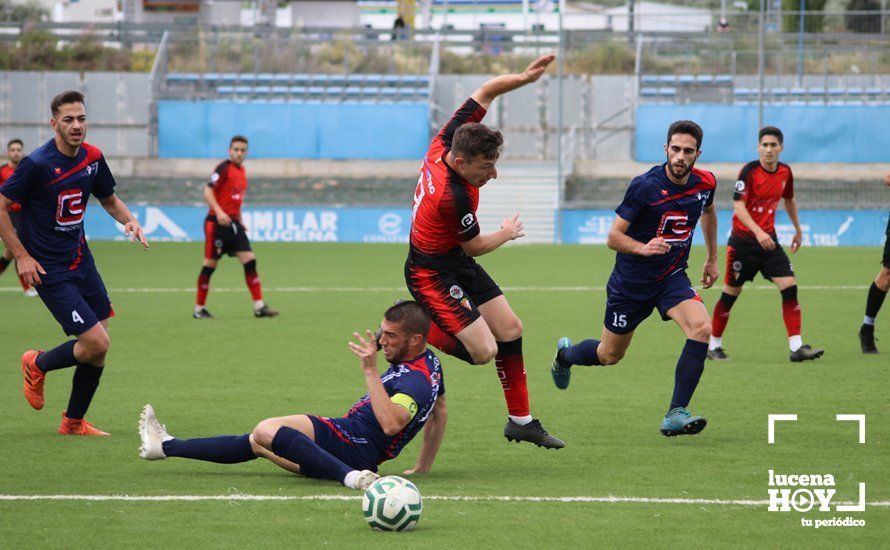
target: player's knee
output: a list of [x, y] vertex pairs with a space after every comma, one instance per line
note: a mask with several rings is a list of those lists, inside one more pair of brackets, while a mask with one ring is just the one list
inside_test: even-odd
[[523, 328], [521, 320], [517, 316], [513, 316], [506, 324], [503, 330], [503, 334], [499, 336], [501, 340], [507, 342], [511, 342], [521, 337], [523, 333]]
[[711, 323], [707, 320], [696, 323], [697, 324], [691, 325], [689, 337], [692, 339], [699, 341], [707, 341], [711, 335]]
[[258, 445], [269, 450], [271, 448], [274, 438], [281, 426], [275, 419], [267, 419], [260, 422], [254, 429], [252, 433], [252, 440]]
[[480, 365], [486, 364], [494, 360], [497, 354], [497, 345], [495, 341], [490, 345], [486, 345], [482, 347], [471, 350], [468, 350], [473, 360], [473, 364]]
[[890, 268], [883, 268], [878, 274], [875, 280], [875, 285], [881, 290], [886, 292], [890, 287]]
[[597, 350], [599, 361], [602, 365], [614, 365], [619, 363], [624, 356], [624, 352], [619, 350]]
[[107, 332], [102, 332], [88, 336], [80, 340], [88, 356], [89, 362], [101, 364], [110, 348], [110, 339]]

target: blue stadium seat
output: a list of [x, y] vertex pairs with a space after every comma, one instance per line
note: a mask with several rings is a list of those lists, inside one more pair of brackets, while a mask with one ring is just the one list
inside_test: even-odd
[[714, 77], [711, 75], [698, 75], [696, 78], [696, 82], [699, 84], [705, 84], [703, 85], [713, 84], [714, 82]]
[[203, 73], [201, 76], [202, 80], [206, 82], [215, 82], [219, 80], [220, 78], [220, 74], [218, 73]]
[[649, 84], [649, 85], [658, 83], [658, 77], [655, 75], [642, 75], [640, 79], [641, 84]]
[[283, 86], [277, 85], [271, 87], [271, 93], [281, 95], [289, 93], [289, 87], [287, 86]]
[[863, 89], [859, 87], [851, 87], [846, 89], [846, 94], [849, 96], [862, 96], [864, 93]]
[[757, 91], [752, 89], [736, 87], [733, 92], [736, 97], [748, 97], [757, 94]]
[[302, 95], [307, 93], [308, 92], [308, 88], [304, 86], [292, 86], [288, 89], [291, 94]]
[[658, 89], [658, 93], [660, 97], [674, 97], [676, 94], [676, 88], [670, 87], [664, 87]]
[[733, 80], [733, 79], [732, 75], [724, 74], [726, 75], [717, 75], [715, 78], [715, 82], [718, 84], [732, 84]]
[[360, 83], [364, 82], [365, 78], [365, 75], [359, 74], [352, 74], [346, 76], [346, 82], [353, 83]]
[[824, 96], [826, 92], [825, 88], [821, 87], [812, 87], [808, 89], [808, 91], [809, 95], [814, 96]]
[[874, 87], [870, 87], [865, 89], [865, 94], [871, 97], [876, 97], [882, 95], [882, 91], [881, 88]]
[[239, 94], [250, 94], [253, 90], [254, 89], [250, 86], [235, 86], [234, 89], [234, 93]]
[[843, 88], [839, 88], [835, 87], [836, 88], [829, 88], [827, 92], [829, 96], [835, 97], [839, 97], [845, 95], [845, 91]]
[[239, 82], [239, 75], [235, 73], [224, 73], [219, 76], [218, 80], [222, 82], [229, 83]]
[[399, 89], [398, 88], [388, 87], [383, 87], [380, 91], [382, 95], [390, 96], [394, 95], [398, 95], [399, 91]]
[[253, 89], [253, 93], [262, 95], [263, 94], [268, 94], [272, 91], [270, 87], [265, 85], [261, 85], [259, 86], [255, 86]]
[[348, 96], [358, 96], [363, 94], [363, 88], [359, 86], [350, 86], [345, 88], [345, 94]]
[[220, 86], [216, 88], [217, 93], [225, 95], [234, 93], [234, 87], [230, 86]]
[[651, 87], [645, 87], [640, 89], [640, 95], [644, 97], [656, 97], [658, 94], [658, 89]]
[[797, 87], [793, 87], [790, 91], [790, 95], [796, 98], [805, 97], [803, 96], [807, 95], [807, 91], [805, 88]]
[[201, 80], [201, 75], [197, 73], [170, 73], [166, 76], [168, 81], [179, 82], [197, 82]]
[[658, 76], [658, 82], [662, 84], [672, 84], [677, 82], [677, 77], [674, 75], [662, 75]]
[[691, 84], [695, 82], [695, 76], [693, 75], [681, 75], [677, 81], [681, 84]]
[[783, 98], [788, 95], [788, 88], [778, 87], [777, 88], [773, 88], [771, 91], [771, 95], [778, 97], [782, 97]]

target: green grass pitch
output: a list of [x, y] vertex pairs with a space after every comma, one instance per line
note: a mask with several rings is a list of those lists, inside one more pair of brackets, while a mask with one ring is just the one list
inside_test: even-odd
[[[200, 322], [190, 318], [201, 257], [201, 244], [156, 243], [148, 253], [126, 243], [96, 243], [91, 246], [115, 306], [108, 368], [88, 418], [114, 435], [104, 439], [66, 438], [55, 434], [70, 388], [71, 370], [48, 375], [46, 409], [31, 411], [21, 394], [20, 354], [26, 349], [55, 346], [65, 338], [39, 300], [22, 298], [11, 272], [0, 278], [0, 389], [0, 495], [186, 495], [341, 496], [355, 500], [86, 501], [0, 500], [0, 546], [7, 548], [234, 547], [506, 547], [880, 547], [890, 540], [888, 445], [890, 438], [890, 310], [880, 314], [877, 331], [882, 355], [862, 356], [856, 335], [862, 317], [867, 288], [879, 267], [879, 248], [803, 249], [792, 258], [797, 272], [805, 342], [828, 350], [819, 362], [790, 364], [778, 293], [760, 278], [737, 301], [723, 342], [733, 361], [708, 365], [690, 408], [710, 421], [699, 436], [665, 439], [657, 430], [670, 398], [676, 360], [685, 339], [677, 326], [653, 315], [639, 329], [623, 363], [610, 367], [575, 367], [571, 388], [559, 392], [550, 381], [549, 366], [556, 340], [565, 335], [577, 340], [600, 334], [612, 253], [600, 246], [513, 246], [481, 259], [525, 324], [524, 349], [534, 415], [568, 444], [560, 452], [509, 443], [502, 436], [506, 408], [493, 366], [469, 366], [442, 354], [449, 407], [449, 427], [433, 473], [412, 478], [426, 497], [618, 497], [766, 501], [768, 472], [833, 474], [839, 499], [856, 501], [858, 482], [866, 482], [868, 506], [865, 512], [768, 512], [765, 504], [453, 500], [427, 499], [417, 531], [399, 534], [373, 532], [364, 524], [358, 494], [333, 483], [298, 478], [262, 460], [231, 466], [174, 459], [153, 464], [138, 459], [136, 423], [141, 406], [150, 402], [172, 434], [183, 437], [244, 433], [265, 417], [299, 413], [340, 415], [365, 391], [360, 367], [345, 345], [353, 331], [376, 327], [383, 310], [397, 298], [408, 296], [402, 278], [405, 245], [257, 244], [258, 267], [268, 303], [282, 312], [276, 319], [254, 319], [238, 262], [224, 259], [213, 278], [208, 307], [217, 318]], [[866, 520], [866, 527], [802, 528], [800, 520], [848, 516]], [[419, 439], [380, 472], [395, 475], [414, 465]], [[776, 445], [767, 445], [767, 414], [798, 413], [798, 422], [778, 424]], [[856, 423], [834, 421], [836, 414], [866, 414], [866, 444], [858, 444]], [[704, 250], [694, 249], [689, 278], [699, 280]], [[711, 311], [719, 290], [701, 293]]]

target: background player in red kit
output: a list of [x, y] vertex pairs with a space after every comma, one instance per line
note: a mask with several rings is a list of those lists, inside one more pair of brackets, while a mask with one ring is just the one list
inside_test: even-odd
[[[44, 388], [46, 374], [51, 371], [75, 366], [71, 394], [58, 431], [63, 435], [108, 436], [84, 419], [104, 372], [106, 355], [110, 345], [107, 320], [115, 313], [86, 241], [83, 222], [90, 196], [95, 196], [106, 211], [123, 226], [131, 241], [138, 241], [148, 250], [148, 244], [140, 225], [114, 191], [116, 183], [101, 151], [84, 141], [88, 127], [83, 94], [72, 90], [56, 95], [51, 102], [51, 125], [56, 135], [23, 159], [14, 173], [0, 190], [0, 235], [15, 255], [18, 273], [37, 288], [39, 296], [66, 334], [77, 337], [48, 350], [28, 350], [22, 355], [23, 389], [26, 400], [37, 411], [45, 405]], [[7, 209], [13, 201], [22, 205], [21, 230], [18, 236], [12, 227]]]
[[[14, 172], [23, 156], [23, 142], [19, 139], [13, 139], [8, 142], [7, 149], [7, 163], [0, 168], [0, 188]], [[9, 208], [9, 212], [13, 227], [17, 232], [19, 228], [21, 214], [21, 205], [17, 203], [13, 203]], [[0, 274], [2, 274], [13, 260], [13, 255], [9, 248], [5, 248], [0, 259]], [[31, 297], [37, 296], [36, 290], [25, 281], [24, 277], [20, 275], [19, 278], [22, 288], [26, 296]]]
[[760, 129], [758, 149], [759, 160], [750, 162], [742, 168], [734, 192], [734, 212], [732, 233], [728, 243], [725, 282], [722, 294], [714, 309], [708, 359], [728, 360], [722, 345], [722, 336], [728, 322], [730, 310], [742, 290], [742, 286], [759, 272], [778, 287], [782, 298], [782, 312], [788, 335], [791, 361], [797, 362], [818, 359], [825, 351], [802, 343], [801, 332], [801, 311], [797, 299], [797, 287], [791, 263], [777, 239], [774, 224], [779, 198], [784, 199], [785, 209], [796, 230], [791, 245], [791, 252], [795, 253], [801, 245], [802, 235], [793, 188], [793, 175], [789, 166], [778, 161], [783, 148], [783, 134], [778, 128], [769, 126]]
[[409, 254], [405, 268], [407, 286], [415, 299], [430, 311], [433, 321], [428, 342], [441, 350], [473, 364], [486, 364], [494, 358], [510, 414], [503, 433], [508, 440], [527, 441], [549, 448], [562, 448], [564, 443], [551, 435], [531, 416], [522, 351], [522, 325], [496, 283], [472, 258], [491, 252], [507, 242], [523, 236], [523, 226], [516, 216], [505, 220], [498, 231], [481, 235], [476, 213], [480, 187], [497, 177], [496, 165], [503, 142], [501, 133], [480, 123], [492, 101], [500, 95], [538, 80], [553, 60], [554, 55], [544, 55], [535, 60], [521, 73], [498, 76], [484, 83], [457, 111], [432, 142], [424, 159], [414, 198]]
[[[882, 266], [869, 288], [864, 319], [859, 332], [859, 336], [862, 352], [866, 354], [877, 354], [878, 350], [875, 343], [874, 330], [877, 315], [880, 310], [890, 286], [890, 219], [888, 219], [885, 242], [883, 251]], [[886, 174], [884, 183], [890, 188], [890, 174]]]
[[275, 317], [279, 312], [265, 305], [262, 295], [261, 284], [257, 273], [255, 256], [251, 249], [245, 228], [241, 220], [241, 208], [248, 185], [243, 161], [247, 154], [248, 144], [247, 138], [237, 135], [230, 140], [229, 159], [219, 164], [211, 175], [204, 192], [204, 196], [210, 208], [204, 224], [205, 236], [205, 256], [197, 284], [197, 294], [193, 317], [199, 319], [213, 317], [205, 307], [211, 277], [222, 255], [237, 256], [244, 268], [245, 280], [254, 302], [254, 317]]

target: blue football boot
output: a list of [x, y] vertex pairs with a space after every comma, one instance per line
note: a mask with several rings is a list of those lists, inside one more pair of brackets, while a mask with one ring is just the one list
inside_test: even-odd
[[566, 337], [559, 339], [556, 352], [553, 359], [551, 367], [551, 373], [555, 386], [560, 389], [566, 389], [569, 385], [571, 377], [571, 365], [564, 362], [559, 359], [559, 351], [567, 348], [573, 345], [572, 340]]
[[688, 410], [682, 407], [678, 407], [669, 411], [661, 423], [660, 431], [663, 436], [671, 437], [681, 435], [693, 435], [699, 433], [706, 427], [707, 423], [706, 419], [698, 416], [691, 416]]

